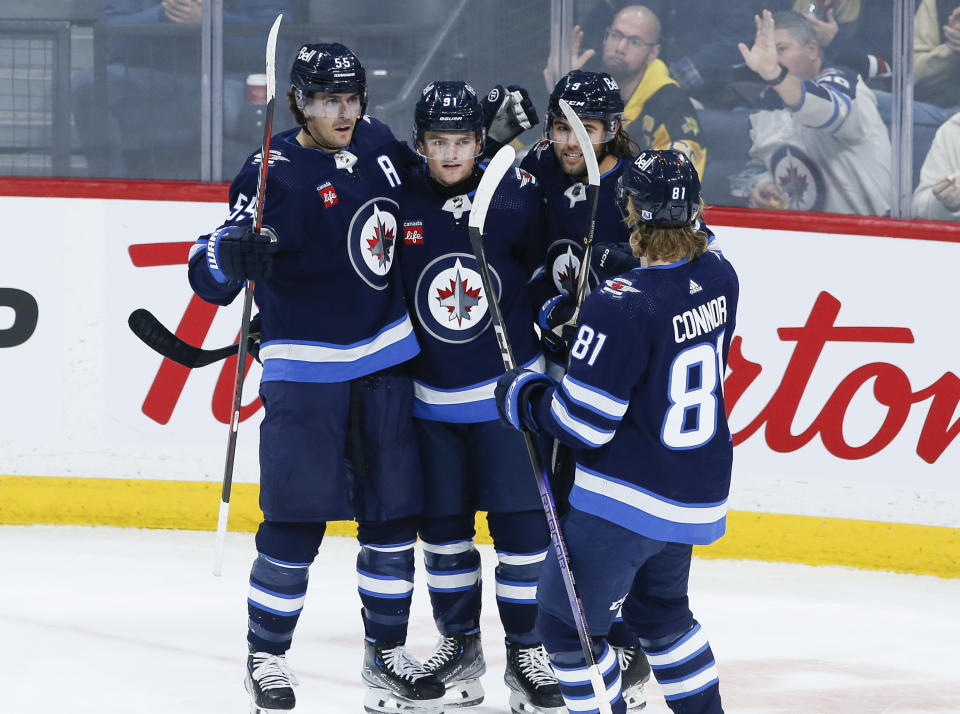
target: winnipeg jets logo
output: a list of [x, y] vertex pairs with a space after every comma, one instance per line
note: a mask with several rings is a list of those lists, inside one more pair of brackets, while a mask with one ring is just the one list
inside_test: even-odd
[[383, 197], [377, 197], [364, 204], [352, 217], [347, 234], [347, 244], [349, 259], [358, 275], [373, 288], [381, 290], [387, 287], [389, 273], [394, 261], [396, 241], [398, 236], [398, 225], [396, 217], [398, 206], [396, 202]]
[[[581, 267], [582, 242], [573, 240], [569, 238], [562, 238], [555, 241], [548, 246], [546, 258], [544, 265], [556, 290], [564, 294], [574, 294], [578, 285]], [[595, 270], [590, 269], [589, 278], [589, 288], [596, 286], [598, 279]]]
[[436, 298], [442, 308], [448, 312], [448, 321], [457, 320], [457, 327], [462, 327], [464, 320], [472, 320], [471, 310], [479, 305], [481, 297], [481, 288], [479, 282], [474, 283], [475, 287], [469, 285], [469, 279], [463, 277], [464, 270], [458, 258], [453, 269], [455, 276], [449, 280], [449, 285], [438, 287]]
[[569, 208], [573, 209], [578, 202], [586, 200], [586, 192], [583, 184], [579, 182], [575, 182], [564, 192], [564, 196], [566, 196], [570, 202]]
[[798, 148], [791, 146], [784, 146], [776, 152], [771, 160], [770, 166], [777, 186], [786, 203], [782, 208], [803, 211], [823, 211], [826, 198], [824, 191], [825, 184], [819, 168]]
[[[278, 162], [282, 161], [285, 162], [289, 162], [289, 158], [284, 157], [280, 150], [274, 149], [269, 149], [269, 157], [267, 161], [268, 167], [272, 167]], [[255, 164], [262, 164], [262, 152], [258, 152], [251, 161]]]
[[580, 270], [580, 261], [579, 256], [575, 255], [573, 251], [572, 246], [568, 246], [566, 252], [557, 257], [552, 264], [552, 272], [554, 285], [562, 294], [573, 295], [576, 291]]
[[608, 610], [615, 612], [619, 611], [623, 604], [627, 596], [628, 595], [624, 595], [624, 596], [612, 602]]
[[454, 220], [460, 220], [463, 214], [471, 209], [472, 205], [468, 196], [464, 195], [458, 195], [448, 199], [443, 205], [442, 210], [453, 214]]
[[[414, 292], [414, 308], [420, 325], [434, 338], [446, 343], [465, 343], [474, 339], [489, 327], [490, 319], [487, 301], [475, 258], [467, 253], [450, 253], [437, 258], [426, 265], [418, 278]], [[500, 290], [500, 279], [495, 270], [491, 265], [491, 276], [496, 292]]]
[[396, 223], [392, 215], [380, 212], [374, 203], [374, 220], [372, 226], [373, 236], [366, 238], [369, 252], [376, 263], [376, 269], [387, 271], [392, 258], [396, 232]]

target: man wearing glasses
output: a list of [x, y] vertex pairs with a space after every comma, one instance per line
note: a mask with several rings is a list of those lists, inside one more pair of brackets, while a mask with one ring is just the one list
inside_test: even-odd
[[[616, 80], [625, 105], [623, 124], [629, 127], [631, 136], [642, 149], [674, 149], [685, 153], [702, 177], [705, 167], [706, 153], [697, 112], [689, 97], [670, 74], [666, 64], [659, 57], [660, 50], [661, 24], [656, 14], [644, 5], [628, 5], [618, 12], [605, 32], [602, 48], [602, 69]], [[578, 69], [594, 56], [595, 50], [578, 51], [584, 32], [578, 27], [573, 29], [572, 68]], [[548, 90], [553, 87], [548, 78]], [[549, 76], [545, 69], [545, 80]]]

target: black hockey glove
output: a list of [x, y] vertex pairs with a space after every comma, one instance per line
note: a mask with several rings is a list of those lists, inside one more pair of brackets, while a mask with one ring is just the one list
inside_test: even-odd
[[528, 129], [538, 124], [539, 120], [535, 108], [527, 90], [517, 85], [509, 85], [506, 90], [501, 84], [491, 89], [483, 100], [484, 123], [489, 139], [500, 144], [507, 144]]
[[252, 224], [241, 226], [227, 226], [216, 231], [209, 237], [206, 256], [208, 267], [217, 282], [224, 283], [231, 281], [259, 280], [269, 277], [272, 271], [273, 254], [278, 250], [277, 237], [273, 230], [264, 225], [259, 235], [253, 232]]
[[567, 324], [572, 320], [576, 302], [572, 296], [565, 294], [560, 294], [550, 298], [542, 305], [538, 314], [538, 324], [543, 332], [553, 330], [560, 333], [555, 329]]
[[593, 248], [591, 262], [591, 267], [597, 274], [601, 281], [623, 274], [634, 268], [641, 267], [641, 260], [634, 256], [628, 243], [596, 243]]
[[536, 433], [539, 428], [532, 414], [532, 399], [552, 384], [552, 380], [544, 374], [531, 371], [522, 367], [517, 367], [504, 374], [498, 381], [495, 391], [495, 398], [501, 421], [519, 431], [527, 430]]
[[259, 357], [259, 351], [261, 342], [260, 338], [261, 324], [261, 315], [259, 313], [252, 317], [248, 327], [247, 352], [258, 362], [262, 363]]

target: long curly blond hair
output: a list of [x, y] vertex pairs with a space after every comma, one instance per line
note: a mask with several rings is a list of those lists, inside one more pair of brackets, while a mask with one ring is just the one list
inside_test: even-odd
[[[707, 232], [695, 230], [692, 225], [677, 227], [658, 227], [644, 222], [632, 196], [627, 199], [628, 212], [625, 223], [632, 228], [629, 241], [634, 256], [638, 258], [644, 257], [649, 261], [675, 262], [681, 260], [692, 260], [704, 254], [707, 249], [708, 239]], [[704, 204], [701, 198], [698, 216], [703, 214]]]

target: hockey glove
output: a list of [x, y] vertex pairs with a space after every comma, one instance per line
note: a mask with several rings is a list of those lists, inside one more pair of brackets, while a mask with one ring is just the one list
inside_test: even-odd
[[253, 316], [249, 324], [248, 330], [247, 347], [247, 352], [258, 362], [262, 363], [259, 357], [259, 352], [261, 341], [260, 337], [261, 325], [261, 316], [259, 312], [257, 315]]
[[209, 237], [207, 247], [207, 264], [215, 280], [220, 283], [226, 283], [230, 281], [259, 280], [269, 277], [272, 271], [273, 254], [278, 250], [277, 236], [274, 231], [267, 226], [262, 226], [260, 235], [253, 232], [252, 224], [241, 226], [229, 226], [219, 229]]
[[591, 262], [591, 266], [601, 280], [606, 280], [641, 266], [641, 260], [634, 256], [629, 245], [624, 243], [598, 243], [594, 245]]
[[528, 129], [538, 124], [539, 120], [534, 106], [527, 90], [517, 85], [511, 85], [505, 90], [502, 85], [496, 85], [483, 100], [484, 123], [489, 139], [500, 144], [507, 144]]
[[495, 398], [501, 421], [519, 431], [527, 430], [535, 433], [539, 428], [534, 419], [532, 412], [532, 399], [552, 384], [552, 380], [544, 374], [517, 367], [504, 374], [498, 381], [495, 391]]
[[559, 328], [571, 322], [575, 308], [575, 302], [572, 296], [565, 294], [559, 294], [547, 300], [540, 309], [538, 316], [538, 324], [543, 332], [552, 330], [559, 335]]

